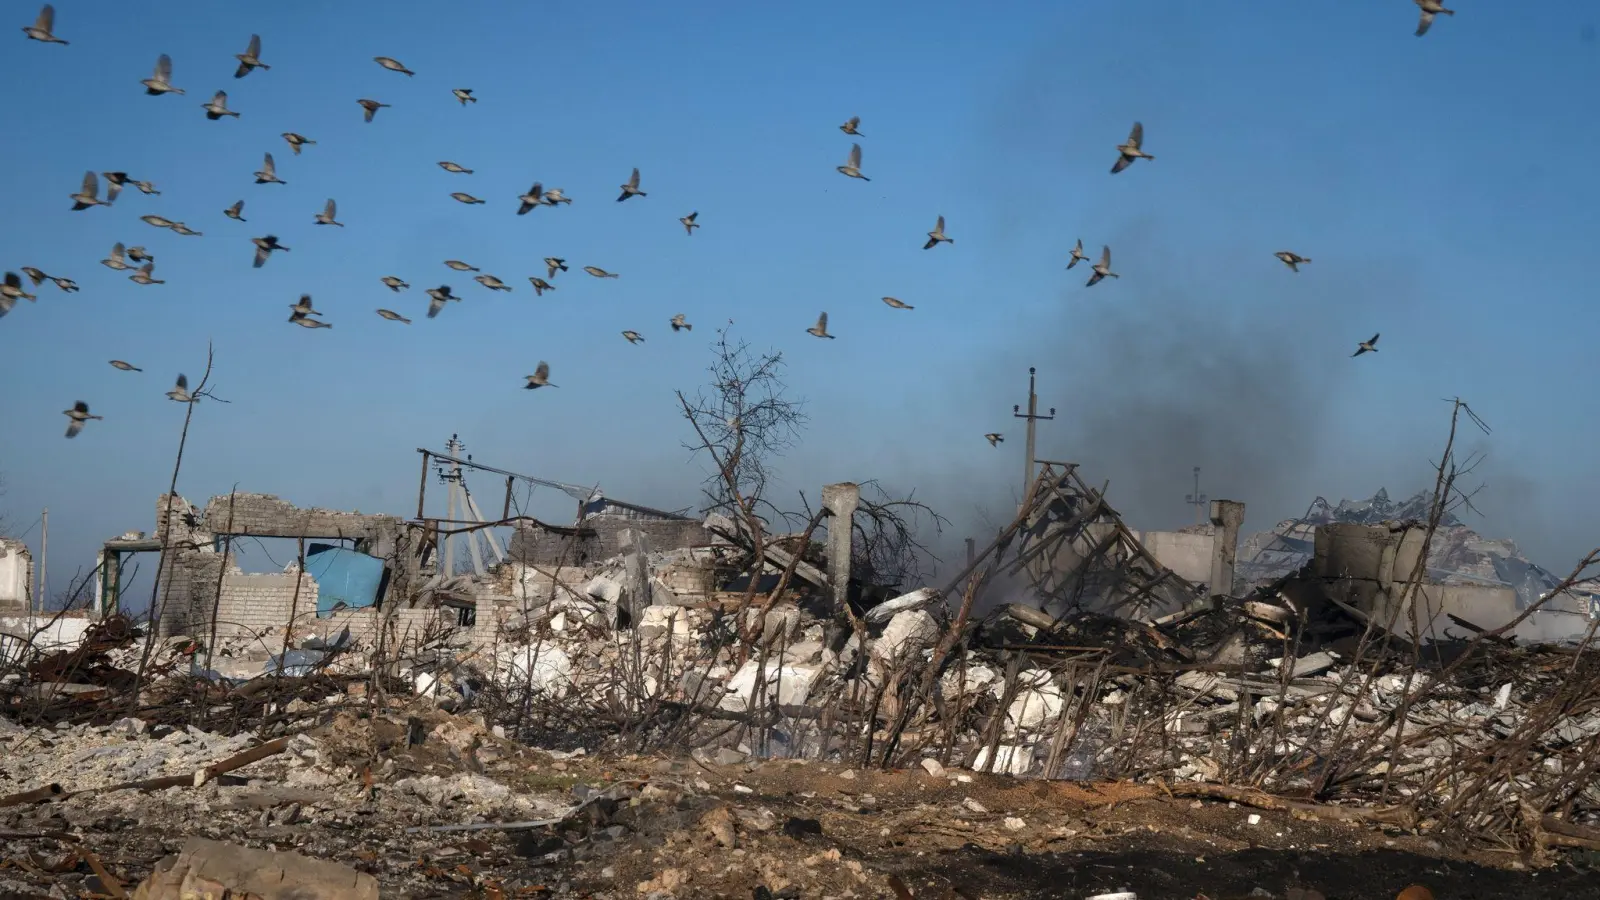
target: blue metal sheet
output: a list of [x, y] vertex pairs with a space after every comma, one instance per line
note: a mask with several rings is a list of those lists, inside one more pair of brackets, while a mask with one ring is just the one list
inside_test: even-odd
[[384, 574], [384, 560], [344, 548], [321, 544], [312, 544], [306, 558], [306, 571], [316, 580], [318, 587], [318, 603], [317, 614], [319, 618], [330, 618], [337, 608], [363, 608], [375, 605]]

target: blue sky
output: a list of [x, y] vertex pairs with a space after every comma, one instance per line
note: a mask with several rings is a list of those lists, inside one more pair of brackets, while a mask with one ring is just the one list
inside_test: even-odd
[[[13, 532], [51, 508], [51, 590], [91, 564], [98, 542], [129, 529], [152, 530], [156, 497], [167, 485], [184, 409], [162, 397], [179, 370], [197, 378], [214, 341], [218, 403], [197, 409], [179, 491], [199, 501], [237, 485], [308, 505], [413, 512], [418, 446], [437, 447], [458, 431], [478, 460], [555, 480], [601, 484], [611, 496], [675, 508], [696, 503], [700, 476], [672, 392], [701, 385], [715, 326], [787, 354], [790, 386], [812, 416], [803, 441], [782, 463], [782, 499], [827, 481], [878, 479], [896, 493], [914, 489], [953, 520], [947, 543], [992, 527], [1018, 488], [1027, 366], [1039, 366], [1041, 403], [1060, 414], [1040, 427], [1040, 457], [1077, 459], [1139, 528], [1181, 525], [1194, 464], [1208, 494], [1246, 500], [1255, 529], [1300, 512], [1311, 499], [1420, 489], [1444, 434], [1448, 396], [1462, 395], [1492, 424], [1475, 528], [1522, 541], [1536, 561], [1563, 571], [1596, 537], [1591, 272], [1600, 180], [1583, 159], [1600, 131], [1579, 88], [1600, 76], [1590, 4], [1468, 4], [1417, 40], [1412, 3], [1004, 4], [981, 18], [963, 3], [462, 4], [289, 2], [252, 8], [177, 1], [153, 5], [57, 2], [58, 47], [10, 35], [0, 66], [9, 94], [0, 265], [73, 277], [83, 292], [66, 296], [47, 283], [0, 323], [0, 465]], [[127, 191], [113, 209], [68, 210], [83, 170], [122, 170], [157, 183], [160, 197]], [[165, 285], [140, 286], [97, 264], [116, 241], [149, 247]], [[1092, 250], [1109, 242], [1120, 277], [1087, 290], [1083, 268], [1063, 270], [1078, 237]], [[516, 196], [535, 180], [564, 188], [574, 204], [515, 217]], [[1155, 159], [1110, 177], [1116, 146], [1138, 118]], [[851, 141], [836, 126], [859, 114], [868, 184], [838, 175]], [[139, 84], [164, 51], [186, 96], [146, 97]], [[286, 324], [287, 306], [307, 291], [335, 328], [311, 332]], [[527, 283], [547, 254], [570, 261], [554, 292], [536, 300]], [[106, 417], [69, 443], [60, 411], [81, 398]], [[271, 69], [235, 81], [231, 70], [253, 32]], [[464, 259], [514, 286], [493, 294], [441, 262]], [[268, 232], [293, 249], [252, 270], [250, 238]], [[465, 299], [429, 321], [423, 289], [444, 282]], [[218, 88], [243, 118], [208, 122], [199, 107]], [[204, 235], [184, 238], [138, 221], [146, 212], [184, 221]], [[539, 359], [549, 360], [558, 390], [519, 390]], [[287, 186], [252, 184], [264, 150], [273, 152]], [[637, 165], [649, 196], [616, 204], [617, 187]], [[923, 235], [942, 212], [955, 243], [923, 252]], [[338, 199], [343, 230], [312, 225], [326, 198]], [[814, 340], [803, 331], [826, 308], [837, 341]], [[1271, 258], [1281, 248], [1313, 258], [1298, 276]], [[296, 158], [278, 135], [287, 130], [318, 141]], [[1374, 330], [1383, 332], [1378, 355], [1348, 356]], [[365, 125], [357, 98], [393, 104]], [[375, 55], [400, 58], [415, 78], [379, 69]], [[378, 319], [379, 305], [414, 316], [410, 327]], [[694, 209], [703, 228], [687, 238], [676, 219]], [[396, 296], [377, 281], [390, 273], [414, 285]], [[697, 329], [673, 335], [666, 322], [681, 311]], [[482, 102], [462, 108], [453, 87], [472, 87]], [[614, 281], [581, 274], [586, 263], [621, 273]], [[469, 177], [438, 169], [447, 158], [477, 171]], [[882, 305], [886, 293], [917, 306], [907, 313]], [[243, 198], [247, 224], [220, 214]], [[143, 374], [112, 370], [111, 357], [145, 367]], [[15, 30], [34, 13], [8, 5]], [[456, 189], [490, 201], [461, 206]]]

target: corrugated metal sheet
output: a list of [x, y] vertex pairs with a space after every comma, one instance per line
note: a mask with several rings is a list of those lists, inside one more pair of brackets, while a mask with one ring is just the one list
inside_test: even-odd
[[305, 571], [316, 580], [318, 587], [318, 618], [331, 617], [336, 608], [363, 608], [375, 605], [384, 574], [384, 560], [344, 548], [321, 544], [312, 544], [306, 558]]

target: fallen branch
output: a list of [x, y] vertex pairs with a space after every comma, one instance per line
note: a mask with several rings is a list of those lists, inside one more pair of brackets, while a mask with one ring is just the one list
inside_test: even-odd
[[1230, 786], [1196, 783], [1180, 783], [1167, 788], [1176, 797], [1197, 797], [1224, 800], [1259, 809], [1305, 813], [1324, 818], [1356, 823], [1392, 825], [1409, 829], [1417, 827], [1418, 819], [1415, 810], [1409, 807], [1395, 807], [1368, 809], [1344, 807], [1290, 800], [1257, 790]]

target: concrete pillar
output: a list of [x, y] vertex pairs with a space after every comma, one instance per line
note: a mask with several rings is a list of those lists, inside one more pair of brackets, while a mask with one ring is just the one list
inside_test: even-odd
[[1228, 500], [1212, 500], [1210, 504], [1210, 521], [1215, 526], [1210, 585], [1211, 596], [1231, 596], [1234, 588], [1234, 572], [1239, 532], [1245, 516], [1245, 503]]
[[823, 486], [821, 503], [833, 516], [829, 526], [828, 549], [828, 573], [833, 596], [833, 607], [835, 611], [843, 610], [847, 602], [851, 562], [853, 515], [860, 502], [860, 490], [858, 484], [846, 482]]
[[624, 595], [622, 601], [628, 614], [630, 627], [637, 627], [644, 609], [651, 604], [648, 566], [646, 557], [647, 549], [643, 533], [635, 529], [625, 527], [619, 535], [619, 548], [624, 558]]

